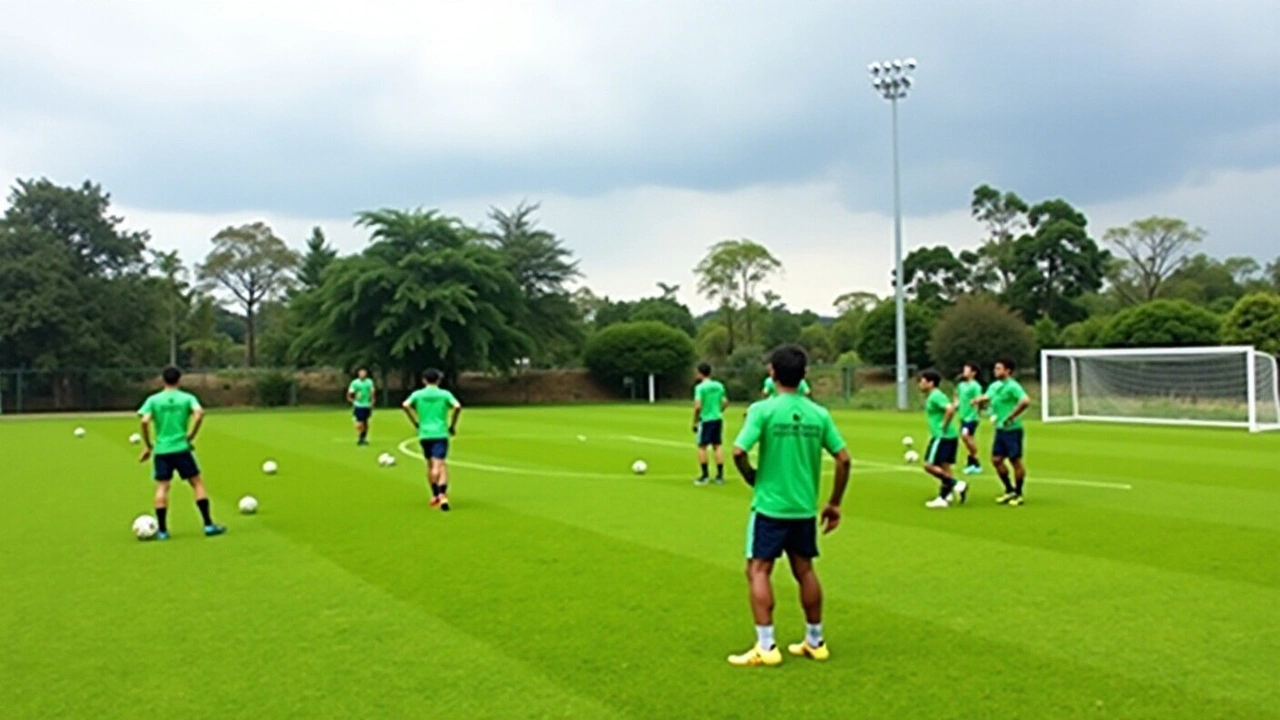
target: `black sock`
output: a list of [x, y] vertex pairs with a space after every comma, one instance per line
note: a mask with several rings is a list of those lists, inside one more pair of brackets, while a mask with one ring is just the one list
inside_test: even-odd
[[967, 465], [971, 467], [980, 467], [981, 464], [977, 457], [973, 455], [969, 455], [967, 461]]
[[362, 443], [366, 440], [368, 432], [367, 430], [362, 430], [359, 436], [359, 439]]
[[203, 498], [196, 501], [197, 506], [202, 516], [203, 521], [206, 526], [214, 525], [211, 516], [209, 498]]
[[167, 507], [157, 507], [155, 509], [159, 532], [167, 532]]
[[940, 478], [941, 482], [941, 487], [939, 497], [945, 499], [949, 497], [956, 485], [956, 481], [954, 478], [943, 476], [945, 477]]
[[440, 486], [434, 482], [430, 482], [430, 486], [433, 497], [437, 496], [441, 493]]
[[709, 476], [708, 471], [708, 463], [701, 463], [701, 475], [700, 477], [705, 479]]
[[724, 479], [724, 465], [718, 462], [717, 467], [717, 473], [716, 477], [719, 479]]
[[1000, 479], [1004, 486], [1006, 493], [1014, 493], [1014, 487], [1010, 481], [1009, 477], [1007, 472], [1000, 471], [999, 474]]
[[1022, 495], [1023, 491], [1024, 482], [1025, 478], [1020, 477], [1015, 479], [1015, 492], [1020, 496]]

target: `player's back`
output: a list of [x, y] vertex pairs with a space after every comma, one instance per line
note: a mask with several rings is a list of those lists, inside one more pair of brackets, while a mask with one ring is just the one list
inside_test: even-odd
[[142, 414], [150, 414], [156, 430], [157, 452], [161, 453], [185, 450], [189, 447], [186, 437], [191, 416], [199, 405], [195, 396], [179, 389], [166, 389], [149, 396], [142, 406]]
[[759, 512], [776, 518], [806, 518], [815, 516], [824, 448], [835, 451], [842, 445], [829, 412], [823, 407], [797, 392], [783, 393], [753, 404], [748, 414], [746, 441], [757, 440], [759, 444], [759, 457], [753, 506]]
[[416, 391], [409, 397], [408, 402], [414, 409], [419, 418], [419, 435], [423, 438], [444, 438], [448, 436], [448, 411], [458, 404], [455, 396], [449, 391], [436, 386], [427, 386]]

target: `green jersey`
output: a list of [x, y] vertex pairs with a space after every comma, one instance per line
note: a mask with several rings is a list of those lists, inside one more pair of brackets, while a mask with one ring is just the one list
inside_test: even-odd
[[925, 412], [927, 423], [931, 437], [938, 439], [954, 439], [958, 437], [958, 431], [954, 423], [946, 420], [946, 414], [951, 405], [950, 399], [939, 389], [935, 388], [927, 397], [925, 405]]
[[353, 396], [353, 406], [359, 408], [367, 408], [372, 406], [372, 399], [375, 387], [373, 380], [370, 378], [361, 379], [357, 378], [352, 380], [347, 391]]
[[957, 387], [957, 394], [958, 406], [957, 413], [962, 423], [974, 422], [980, 419], [979, 409], [971, 402], [982, 395], [981, 385], [975, 380], [960, 381]]
[[[779, 394], [773, 377], [768, 377], [764, 382], [762, 391], [769, 398], [775, 397]], [[807, 379], [802, 379], [799, 384], [797, 389], [800, 394], [807, 396], [811, 395], [811, 389]]]
[[154, 453], [158, 455], [185, 452], [192, 449], [188, 437], [190, 417], [202, 407], [194, 395], [178, 389], [166, 389], [148, 397], [138, 411], [139, 416], [151, 418], [155, 431]]
[[721, 421], [723, 417], [723, 406], [726, 393], [724, 385], [715, 379], [708, 379], [701, 382], [694, 388], [694, 399], [700, 403], [699, 418], [701, 422]]
[[449, 435], [448, 419], [449, 411], [461, 405], [452, 393], [437, 386], [427, 386], [414, 392], [405, 400], [404, 405], [413, 408], [418, 416], [418, 437], [422, 440], [432, 440], [447, 439]]
[[822, 464], [822, 451], [837, 453], [847, 447], [829, 412], [818, 404], [796, 393], [787, 393], [752, 404], [745, 425], [735, 441], [735, 446], [749, 452], [759, 444], [759, 462], [754, 489], [752, 510], [766, 516], [779, 519], [806, 519], [815, 517]]
[[993, 382], [987, 391], [987, 395], [990, 399], [992, 412], [996, 417], [996, 428], [1001, 429], [1019, 429], [1023, 428], [1021, 416], [1006, 424], [1007, 420], [1021, 400], [1028, 396], [1017, 379], [1009, 378], [1002, 381]]

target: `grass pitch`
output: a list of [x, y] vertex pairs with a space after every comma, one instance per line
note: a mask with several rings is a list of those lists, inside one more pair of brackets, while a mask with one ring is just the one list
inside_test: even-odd
[[[969, 506], [936, 512], [922, 508], [935, 486], [918, 468], [902, 466], [900, 437], [925, 435], [918, 414], [837, 412], [856, 460], [843, 527], [822, 543], [827, 636], [834, 655], [825, 666], [789, 657], [780, 669], [733, 669], [723, 659], [754, 642], [741, 558], [749, 491], [732, 475], [728, 486], [697, 488], [687, 407], [590, 407], [467, 411], [453, 451], [452, 513], [428, 511], [426, 491], [403, 417], [386, 410], [373, 416], [372, 448], [355, 448], [346, 412], [210, 413], [197, 452], [227, 536], [204, 539], [187, 488], [175, 486], [170, 542], [137, 542], [129, 533], [130, 520], [150, 509], [151, 482], [126, 439], [137, 423], [127, 418], [4, 420], [0, 426], [0, 717], [421, 718], [1183, 718], [1280, 718], [1280, 436], [1228, 431], [1088, 425], [1029, 425], [1027, 507], [996, 507], [997, 481], [989, 472], [974, 481]], [[793, 582], [781, 567], [775, 578], [779, 642], [796, 641], [804, 631]], [[247, 493], [262, 501], [258, 516], [236, 515], [236, 500]], [[383, 450], [398, 453], [399, 466], [379, 469], [374, 458]], [[276, 477], [258, 471], [268, 457], [281, 463]], [[637, 457], [651, 468], [642, 478], [628, 472]]]

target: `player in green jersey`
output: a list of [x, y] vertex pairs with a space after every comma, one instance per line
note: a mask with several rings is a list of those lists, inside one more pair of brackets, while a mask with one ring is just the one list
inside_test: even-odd
[[[761, 397], [767, 399], [776, 396], [778, 392], [774, 378], [771, 376], [766, 378], [763, 384], [761, 392]], [[806, 379], [801, 381], [797, 391], [804, 396], [811, 397], [811, 389], [810, 385]]]
[[962, 377], [956, 388], [956, 400], [960, 425], [960, 437], [965, 446], [967, 453], [966, 465], [963, 471], [966, 474], [981, 474], [981, 466], [976, 436], [980, 423], [980, 412], [974, 401], [984, 393], [978, 378], [981, 370], [976, 363], [965, 363], [962, 372]]
[[[153, 458], [153, 477], [156, 482], [154, 499], [158, 528], [156, 539], [165, 541], [169, 538], [167, 518], [171, 481], [175, 472], [191, 486], [202, 518], [205, 536], [220, 535], [226, 531], [226, 527], [215, 524], [212, 518], [209, 498], [193, 453], [193, 443], [202, 425], [204, 413], [197, 397], [178, 388], [182, 374], [177, 367], [168, 367], [162, 372], [163, 390], [148, 397], [138, 411], [141, 421], [141, 434], [144, 447], [139, 463]], [[152, 444], [151, 431], [154, 424], [156, 443]]]
[[[996, 362], [994, 369], [995, 380], [983, 395], [974, 402], [979, 407], [989, 404], [996, 423], [995, 439], [993, 443], [991, 461], [1004, 487], [1005, 493], [996, 499], [998, 503], [1019, 506], [1024, 503], [1023, 490], [1026, 472], [1023, 460], [1024, 448], [1024, 434], [1021, 416], [1030, 406], [1030, 399], [1021, 385], [1014, 377], [1016, 366], [1012, 360], [1004, 359]], [[1012, 482], [1005, 463], [1006, 458], [1013, 467], [1013, 477]]]
[[963, 504], [967, 498], [967, 483], [954, 479], [952, 467], [956, 459], [959, 441], [959, 434], [953, 422], [957, 407], [940, 388], [941, 376], [936, 370], [926, 370], [919, 375], [918, 387], [925, 396], [925, 414], [930, 436], [929, 444], [924, 457], [924, 470], [941, 482], [939, 495], [926, 503], [926, 507], [936, 509], [948, 508], [954, 500]]
[[693, 431], [697, 437], [698, 458], [702, 474], [693, 482], [697, 486], [705, 486], [709, 483], [708, 458], [708, 446], [713, 449], [717, 467], [715, 482], [719, 485], [724, 484], [723, 429], [723, 414], [729, 403], [724, 385], [711, 377], [712, 370], [709, 364], [702, 363], [695, 369], [699, 382], [694, 390], [693, 413]]
[[347, 390], [347, 400], [352, 403], [357, 435], [357, 445], [368, 445], [367, 438], [370, 418], [376, 401], [376, 390], [374, 382], [368, 375], [367, 369], [362, 367], [358, 369], [356, 378], [351, 381]]
[[[773, 621], [774, 596], [770, 577], [776, 560], [785, 552], [800, 589], [800, 596], [806, 619], [805, 640], [787, 647], [790, 654], [824, 661], [830, 656], [822, 630], [822, 589], [812, 563], [818, 554], [816, 526], [820, 519], [826, 534], [836, 530], [841, 520], [840, 506], [849, 478], [851, 458], [829, 412], [798, 392], [806, 371], [807, 359], [803, 349], [793, 345], [774, 350], [770, 370], [778, 395], [753, 404], [734, 448], [735, 466], [754, 491], [747, 535], [747, 574], [757, 637], [755, 645], [744, 653], [727, 658], [736, 666], [778, 665], [783, 657], [776, 644]], [[824, 450], [835, 457], [835, 481], [827, 505], [818, 514], [817, 503]], [[759, 446], [759, 470], [751, 466], [749, 452]]]
[[424, 386], [413, 393], [401, 405], [417, 432], [427, 469], [427, 480], [432, 492], [431, 507], [439, 506], [443, 511], [449, 511], [447, 457], [449, 449], [449, 439], [455, 435], [462, 405], [452, 393], [439, 387], [444, 375], [438, 370], [428, 369], [422, 375]]

